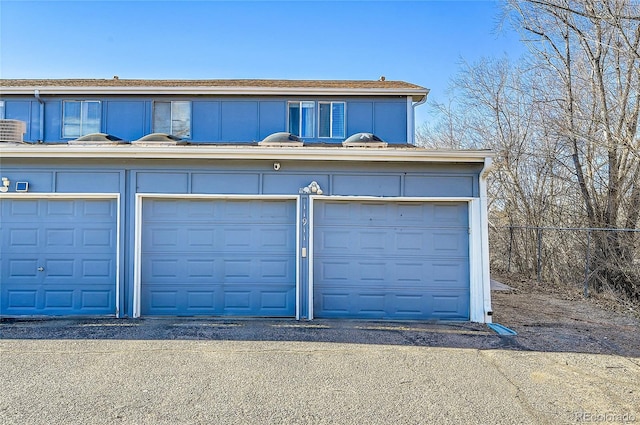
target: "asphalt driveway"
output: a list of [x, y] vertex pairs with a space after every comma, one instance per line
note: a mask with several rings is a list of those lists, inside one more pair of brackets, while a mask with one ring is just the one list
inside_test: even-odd
[[270, 423], [481, 424], [612, 422], [640, 423], [640, 358], [572, 352], [536, 352], [519, 345], [517, 337], [500, 337], [481, 324], [388, 323], [353, 321], [321, 321], [310, 323], [289, 321], [148, 319], [131, 321], [113, 320], [61, 320], [2, 322], [0, 326], [0, 424], [203, 424]]

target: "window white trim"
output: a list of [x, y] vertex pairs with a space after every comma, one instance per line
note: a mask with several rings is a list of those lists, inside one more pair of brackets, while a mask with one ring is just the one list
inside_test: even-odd
[[5, 102], [4, 100], [0, 100], [0, 119], [5, 119], [5, 113], [6, 115], [5, 108]]
[[[346, 101], [318, 101], [318, 112], [317, 116], [318, 128], [318, 138], [329, 139], [344, 139], [346, 136]], [[333, 108], [334, 104], [343, 104], [343, 122], [342, 135], [334, 135], [334, 117]], [[320, 123], [321, 125], [321, 119], [320, 115], [321, 111], [320, 105], [327, 104], [329, 105], [329, 115], [330, 119], [329, 124], [329, 136], [324, 136], [320, 134], [321, 130]]]
[[[318, 127], [316, 123], [317, 119], [315, 111], [311, 111], [311, 116], [312, 120], [311, 125], [310, 134], [308, 134], [303, 132], [304, 125], [303, 116], [303, 110], [306, 106], [307, 109], [317, 109], [317, 102], [308, 100], [299, 100], [295, 101], [287, 101], [287, 131], [299, 137], [304, 138], [315, 138], [317, 133], [316, 128]], [[291, 131], [291, 105], [297, 105], [299, 110], [298, 125], [298, 133]]]
[[[324, 100], [320, 101], [312, 100], [294, 100], [287, 102], [287, 130], [298, 137], [305, 138], [336, 139], [344, 139], [346, 136], [346, 113], [347, 101], [338, 101]], [[343, 104], [343, 122], [342, 135], [335, 135], [333, 127], [334, 121], [333, 107], [337, 104]], [[329, 105], [329, 135], [321, 135], [321, 105]], [[311, 104], [316, 111], [312, 111], [312, 120], [310, 134], [304, 132], [303, 109], [305, 106], [309, 109]], [[299, 110], [298, 125], [298, 132], [292, 131], [291, 106], [296, 104]]]
[[[159, 132], [165, 133], [166, 132], [156, 128], [156, 112], [157, 110], [156, 105], [161, 104], [169, 104], [169, 117], [161, 117], [168, 120], [168, 125], [169, 129], [168, 134], [185, 139], [191, 139], [192, 135], [192, 102], [189, 100], [157, 100], [153, 101], [152, 116], [152, 130], [154, 133]], [[174, 116], [177, 104], [188, 104], [188, 117], [187, 119], [188, 123], [187, 128], [188, 126], [187, 134], [177, 134], [177, 130], [173, 127], [176, 120]]]

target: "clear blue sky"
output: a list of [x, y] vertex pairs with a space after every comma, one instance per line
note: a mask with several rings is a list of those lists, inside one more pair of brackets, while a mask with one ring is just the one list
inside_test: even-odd
[[[499, 6], [495, 1], [322, 1], [255, 2], [189, 1], [22, 1], [0, 0], [0, 78], [110, 78], [117, 75], [121, 78], [165, 79], [267, 78], [272, 79], [377, 79], [382, 75], [391, 80], [405, 80], [431, 89], [430, 101], [446, 101], [448, 80], [455, 75], [461, 59], [472, 62], [483, 56], [519, 55], [523, 48], [513, 32], [495, 32]], [[418, 109], [418, 124], [428, 118], [426, 105]]]

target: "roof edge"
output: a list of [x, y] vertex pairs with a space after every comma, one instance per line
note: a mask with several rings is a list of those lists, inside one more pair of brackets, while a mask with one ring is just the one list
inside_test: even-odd
[[83, 87], [72, 87], [62, 86], [56, 87], [23, 86], [19, 87], [1, 87], [1, 95], [31, 95], [35, 90], [39, 90], [41, 96], [52, 95], [134, 95], [143, 94], [166, 95], [294, 95], [298, 96], [311, 95], [343, 95], [366, 96], [387, 96], [391, 95], [412, 96], [413, 101], [420, 101], [428, 95], [429, 89], [391, 88], [387, 89], [381, 88], [334, 88], [310, 87], [293, 88], [271, 87], [168, 87], [159, 86], [137, 87], [129, 87], [125, 86], [117, 87], [91, 86]]
[[0, 146], [0, 154], [3, 159], [16, 158], [32, 159], [37, 158], [45, 158], [84, 159], [88, 158], [103, 159], [228, 159], [263, 160], [333, 161], [343, 161], [360, 162], [364, 161], [387, 162], [442, 162], [483, 163], [488, 158], [492, 158], [496, 155], [491, 150], [433, 150], [421, 148], [410, 149], [389, 147], [372, 149], [368, 148], [318, 147], [294, 148], [286, 147], [248, 146], [228, 145], [216, 146], [194, 145], [186, 146], [156, 147], [127, 145], [105, 146], [51, 145], [4, 144]]
[[1, 94], [10, 95], [32, 94], [37, 89], [41, 95], [56, 95], [69, 94], [84, 95], [101, 94], [116, 95], [139, 94], [179, 94], [196, 95], [200, 94], [211, 95], [219, 94], [234, 95], [337, 95], [410, 95], [414, 101], [420, 101], [428, 95], [429, 89], [414, 84], [401, 81], [339, 80], [262, 80], [255, 79], [237, 80], [180, 80], [74, 79], [0, 79]]

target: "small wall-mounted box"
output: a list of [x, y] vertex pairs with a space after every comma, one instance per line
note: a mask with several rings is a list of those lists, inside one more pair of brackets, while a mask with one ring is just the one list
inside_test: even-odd
[[16, 182], [16, 184], [15, 188], [16, 192], [26, 192], [28, 191], [29, 183], [27, 182]]

